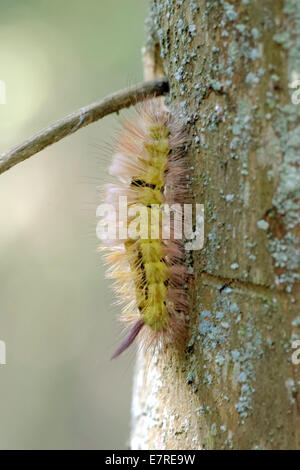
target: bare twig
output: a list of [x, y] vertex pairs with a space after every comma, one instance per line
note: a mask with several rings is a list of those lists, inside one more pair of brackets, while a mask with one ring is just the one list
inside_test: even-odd
[[7, 152], [0, 155], [0, 175], [15, 165], [25, 160], [50, 145], [75, 132], [79, 129], [104, 117], [143, 100], [147, 97], [159, 96], [168, 92], [168, 83], [165, 78], [161, 78], [141, 83], [108, 96], [102, 100], [84, 107], [69, 115], [31, 137], [22, 143], [14, 147]]

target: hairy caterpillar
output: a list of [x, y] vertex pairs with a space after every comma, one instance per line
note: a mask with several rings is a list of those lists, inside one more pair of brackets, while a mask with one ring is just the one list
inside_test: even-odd
[[[184, 264], [185, 254], [183, 241], [174, 238], [174, 224], [171, 230], [169, 239], [164, 239], [162, 235], [164, 222], [162, 212], [164, 205], [182, 204], [187, 199], [187, 167], [185, 159], [185, 146], [187, 142], [187, 136], [177, 114], [171, 114], [160, 99], [150, 99], [137, 106], [135, 119], [125, 121], [116, 150], [109, 169], [110, 174], [118, 179], [117, 183], [106, 185], [106, 203], [111, 204], [119, 216], [120, 196], [126, 196], [128, 203], [128, 212], [127, 229], [133, 224], [139, 226], [140, 220], [132, 210], [138, 205], [144, 207], [149, 223], [155, 207], [158, 220], [159, 233], [153, 234], [148, 225], [145, 232], [133, 238], [128, 236], [124, 239], [118, 238], [103, 241], [102, 250], [106, 251], [106, 260], [109, 265], [107, 276], [115, 280], [115, 290], [123, 309], [122, 320], [131, 327], [128, 336], [115, 353], [113, 358], [122, 353], [134, 340], [138, 334], [144, 346], [155, 345], [164, 345], [170, 342], [179, 343], [184, 340], [186, 329], [186, 313], [188, 301], [185, 285], [188, 278], [188, 271]], [[110, 212], [103, 221], [108, 222], [112, 215]]]

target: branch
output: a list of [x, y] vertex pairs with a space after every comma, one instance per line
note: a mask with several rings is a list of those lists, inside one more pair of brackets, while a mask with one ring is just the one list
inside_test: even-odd
[[93, 103], [78, 110], [53, 124], [20, 144], [14, 147], [7, 152], [0, 155], [0, 175], [15, 165], [27, 159], [33, 155], [39, 152], [46, 147], [77, 131], [79, 129], [104, 117], [105, 116], [121, 110], [148, 98], [162, 95], [168, 92], [168, 83], [165, 78], [161, 78], [141, 83], [108, 96], [99, 102]]

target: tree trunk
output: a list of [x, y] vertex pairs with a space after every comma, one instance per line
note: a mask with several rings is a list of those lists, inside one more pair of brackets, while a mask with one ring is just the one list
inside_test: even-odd
[[292, 347], [293, 342], [300, 338], [299, 290], [300, 243], [299, 238], [300, 164], [300, 104], [290, 84], [300, 79], [300, 2], [296, 0], [210, 0], [151, 0], [151, 11], [148, 21], [149, 34], [146, 47], [145, 66], [148, 79], [165, 73], [170, 83], [170, 101], [180, 106], [191, 135], [190, 156], [194, 201], [205, 205], [205, 244], [203, 250], [192, 252], [195, 276], [191, 294], [189, 343], [184, 354], [171, 349], [152, 358], [141, 352], [137, 360], [133, 404], [133, 425], [131, 443], [133, 449], [300, 449], [300, 374]]

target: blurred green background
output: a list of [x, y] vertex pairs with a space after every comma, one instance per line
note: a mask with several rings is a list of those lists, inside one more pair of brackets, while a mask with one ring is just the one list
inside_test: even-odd
[[[130, 414], [134, 351], [111, 363], [110, 357], [120, 340], [120, 327], [117, 321], [118, 308], [114, 306], [109, 281], [105, 280], [101, 257], [96, 252], [98, 242], [95, 232], [96, 221], [95, 211], [100, 199], [97, 189], [105, 179], [107, 163], [105, 143], [111, 141], [118, 126], [116, 118], [111, 116], [76, 133], [0, 176], [0, 339], [6, 342], [8, 364], [0, 366], [0, 449], [126, 449], [130, 426]], [[147, 13], [147, 0], [0, 0], [0, 79], [7, 83], [7, 104], [0, 106], [0, 153], [74, 110], [142, 79], [141, 48], [145, 39], [144, 20]]]

